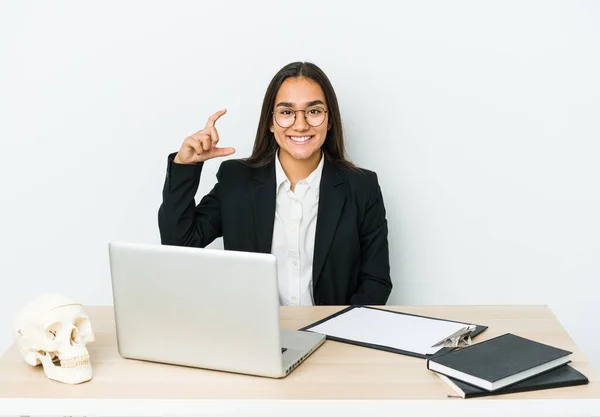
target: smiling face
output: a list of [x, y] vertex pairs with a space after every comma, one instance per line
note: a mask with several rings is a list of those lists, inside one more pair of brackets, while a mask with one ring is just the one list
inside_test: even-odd
[[[307, 78], [288, 78], [281, 85], [275, 98], [274, 113], [270, 128], [280, 148], [279, 156], [282, 164], [286, 161], [301, 161], [317, 165], [320, 160], [321, 148], [326, 138], [329, 127], [328, 109], [324, 93], [319, 84]], [[319, 123], [322, 118], [323, 122], [317, 126], [311, 126]], [[293, 120], [294, 110], [297, 117]], [[307, 123], [307, 118], [311, 123]]]

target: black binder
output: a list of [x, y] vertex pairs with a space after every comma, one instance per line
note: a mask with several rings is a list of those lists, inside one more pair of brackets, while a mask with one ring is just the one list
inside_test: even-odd
[[[456, 348], [450, 347], [444, 347], [433, 355], [423, 354], [381, 345], [366, 343], [354, 340], [347, 339], [326, 335], [326, 339], [360, 346], [410, 356], [426, 359], [449, 352]], [[298, 330], [309, 331], [314, 327], [333, 318], [343, 314], [355, 308], [365, 308], [377, 310], [392, 314], [398, 314], [437, 320], [456, 323], [463, 323], [463, 322], [456, 321], [405, 313], [367, 306], [350, 306], [331, 315]], [[487, 329], [489, 326], [481, 325], [474, 325], [477, 327], [470, 334], [471, 339]], [[467, 324], [473, 324], [471, 323], [464, 323]]]
[[[568, 365], [562, 366], [512, 385], [495, 391], [488, 391], [471, 385], [450, 377], [440, 374], [435, 373], [443, 380], [462, 398], [473, 398], [522, 392], [550, 389], [573, 386], [584, 385], [589, 383], [588, 378], [580, 372]], [[455, 397], [452, 394], [448, 397]]]
[[513, 334], [506, 333], [494, 338], [459, 349], [443, 355], [436, 355], [427, 360], [427, 369], [437, 372], [489, 391], [493, 391], [521, 381], [569, 362], [572, 352]]

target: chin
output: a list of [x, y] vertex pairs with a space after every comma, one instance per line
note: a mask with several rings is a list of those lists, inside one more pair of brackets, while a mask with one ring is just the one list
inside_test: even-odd
[[316, 157], [314, 156], [319, 154], [319, 150], [309, 151], [311, 152], [302, 151], [304, 152], [299, 152], [292, 150], [287, 150], [287, 151], [294, 159], [299, 160], [308, 160]]

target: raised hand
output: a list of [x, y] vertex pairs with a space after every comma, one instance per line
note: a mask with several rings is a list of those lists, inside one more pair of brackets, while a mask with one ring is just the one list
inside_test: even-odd
[[202, 162], [217, 157], [221, 157], [230, 155], [234, 153], [235, 149], [231, 147], [221, 148], [216, 146], [219, 141], [218, 133], [215, 127], [215, 123], [221, 116], [225, 114], [227, 110], [223, 109], [210, 116], [204, 129], [198, 131], [185, 139], [179, 151], [173, 161], [180, 164], [192, 164]]

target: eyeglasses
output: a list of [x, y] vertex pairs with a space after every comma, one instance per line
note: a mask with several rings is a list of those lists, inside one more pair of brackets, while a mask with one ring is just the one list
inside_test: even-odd
[[303, 112], [306, 122], [313, 127], [318, 127], [324, 122], [327, 111], [323, 108], [318, 106], [312, 106], [314, 107], [309, 107], [305, 110], [293, 110], [289, 108], [282, 108], [272, 112], [274, 114], [276, 123], [283, 128], [287, 128], [291, 126], [295, 123], [297, 112]]

